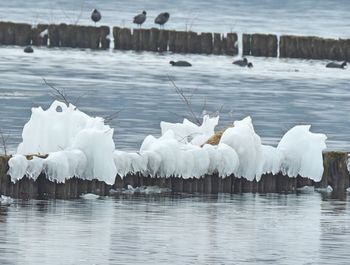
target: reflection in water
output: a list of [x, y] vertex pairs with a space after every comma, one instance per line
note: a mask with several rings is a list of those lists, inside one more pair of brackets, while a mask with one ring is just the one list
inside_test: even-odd
[[0, 245], [0, 264], [156, 264], [233, 264], [253, 263], [258, 264], [274, 263], [283, 264], [322, 264], [334, 262], [337, 264], [346, 263], [350, 244], [350, 213], [348, 198], [344, 201], [323, 198], [317, 192], [303, 194], [273, 194], [261, 195], [257, 194], [223, 195], [214, 197], [206, 196], [175, 196], [147, 195], [108, 197], [94, 200], [52, 201], [18, 201], [10, 206], [1, 206]]

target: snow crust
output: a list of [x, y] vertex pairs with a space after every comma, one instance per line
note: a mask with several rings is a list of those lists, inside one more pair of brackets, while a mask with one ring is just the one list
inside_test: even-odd
[[[229, 176], [233, 174], [237, 177], [243, 177], [249, 180], [259, 180], [264, 173], [276, 174], [280, 172], [291, 177], [301, 176], [311, 178], [316, 181], [320, 181], [323, 173], [323, 163], [322, 152], [326, 147], [327, 136], [310, 132], [310, 125], [302, 125], [293, 127], [282, 138], [277, 147], [262, 144], [260, 136], [256, 134], [251, 118], [247, 117], [241, 120], [235, 121], [231, 127], [225, 130], [218, 145], [204, 144], [214, 133], [215, 128], [219, 121], [219, 117], [211, 118], [207, 115], [203, 116], [203, 123], [199, 126], [186, 119], [181, 123], [160, 122], [161, 136], [157, 138], [151, 135], [146, 136], [138, 152], [127, 152], [115, 150], [115, 144], [113, 140], [113, 130], [99, 117], [94, 118], [80, 111], [75, 106], [56, 101], [46, 110], [40, 108], [33, 108], [30, 120], [24, 127], [22, 135], [23, 141], [19, 146], [16, 154], [9, 161], [9, 174], [13, 183], [25, 176], [35, 180], [43, 171], [50, 180], [62, 182], [74, 176], [85, 179], [98, 179], [109, 184], [114, 184], [116, 175], [123, 177], [129, 173], [140, 173], [144, 175], [163, 177], [169, 177], [198, 178], [207, 174], [217, 174], [222, 177]], [[26, 154], [48, 154], [47, 158], [41, 158], [34, 156], [32, 160], [27, 160]]]

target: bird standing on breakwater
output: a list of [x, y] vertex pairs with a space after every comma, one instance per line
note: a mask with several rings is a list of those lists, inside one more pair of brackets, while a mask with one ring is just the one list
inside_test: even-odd
[[345, 69], [345, 66], [347, 66], [347, 64], [344, 60], [344, 62], [340, 64], [341, 63], [331, 62], [326, 65], [327, 68], [338, 68]]
[[154, 22], [156, 23], [154, 24], [159, 24], [161, 28], [163, 26], [164, 26], [165, 23], [169, 20], [170, 14], [167, 12], [163, 12], [165, 13], [160, 13], [156, 18]]
[[94, 9], [91, 14], [91, 15], [92, 22], [93, 20], [96, 26], [96, 22], [100, 21], [102, 17], [100, 12], [96, 9]]
[[141, 25], [145, 22], [146, 18], [146, 13], [147, 15], [146, 11], [143, 11], [142, 13], [135, 16], [133, 20], [133, 24], [134, 23], [140, 26], [141, 28]]

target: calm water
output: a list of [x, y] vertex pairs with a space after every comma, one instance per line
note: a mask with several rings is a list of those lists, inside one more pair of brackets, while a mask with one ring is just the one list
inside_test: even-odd
[[93, 24], [90, 20], [90, 13], [93, 8], [99, 9], [102, 14], [101, 24], [113, 26], [122, 26], [133, 27], [132, 18], [143, 10], [147, 11], [147, 19], [143, 27], [155, 27], [154, 19], [159, 13], [166, 11], [170, 13], [170, 19], [165, 28], [171, 29], [217, 32], [227, 32], [231, 31], [251, 33], [260, 32], [282, 34], [304, 34], [309, 35], [350, 38], [350, 21], [349, 16], [350, 4], [349, 0], [289, 0], [285, 1], [275, 0], [202, 0], [198, 1], [192, 0], [155, 0], [151, 1], [143, 0], [135, 0], [131, 2], [127, 0], [78, 0], [74, 1], [66, 0], [12, 0], [10, 1], [2, 1], [0, 5], [1, 10], [0, 19], [5, 20], [21, 21], [34, 24], [41, 23], [66, 23]]
[[[185, 107], [169, 81], [169, 75], [189, 96], [194, 89], [196, 94], [192, 97], [192, 106], [200, 117], [203, 108], [210, 113], [221, 108], [221, 126], [225, 127], [233, 121], [251, 114], [257, 131], [266, 144], [276, 144], [283, 134], [295, 124], [312, 124], [313, 131], [326, 133], [329, 138], [328, 145], [330, 149], [349, 150], [348, 133], [350, 126], [349, 84], [350, 72], [325, 68], [326, 61], [312, 61], [251, 58], [255, 66], [252, 70], [238, 68], [232, 65], [232, 57], [124, 52], [36, 48], [34, 54], [23, 54], [22, 48], [1, 46], [0, 52], [0, 130], [8, 136], [7, 147], [13, 153], [21, 139], [22, 128], [29, 118], [31, 107], [40, 105], [47, 108], [52, 100], [51, 90], [43, 84], [43, 77], [60, 89], [64, 89], [70, 100], [80, 99], [76, 106], [91, 115], [107, 116], [122, 109], [117, 118], [109, 123], [115, 130], [116, 148], [130, 150], [138, 149], [144, 137], [150, 134], [159, 135], [159, 124], [161, 120], [178, 122], [188, 115]], [[172, 15], [167, 27], [179, 30], [192, 23], [192, 30], [203, 31], [269, 32], [280, 34], [289, 33], [350, 38], [349, 1], [335, 0], [281, 1], [277, 0], [253, 1], [151, 1], [105, 1], [32, 0], [26, 1], [14, 0], [1, 2], [0, 19], [36, 23], [62, 22], [73, 23], [72, 18], [80, 18], [79, 23], [90, 24], [89, 13], [94, 6], [98, 7], [103, 14], [103, 22], [109, 25], [121, 25], [130, 26], [133, 15], [143, 9], [147, 10], [150, 16], [144, 27], [153, 26], [152, 21], [157, 12], [168, 10]], [[189, 69], [173, 69], [167, 62], [187, 58], [194, 66]]]
[[275, 195], [240, 195], [212, 197], [176, 197], [150, 196], [114, 197], [92, 200], [58, 201], [19, 201], [9, 206], [0, 206], [0, 264], [152, 264], [342, 264], [349, 264], [350, 252], [350, 218], [349, 199], [342, 201], [328, 198], [318, 193], [309, 194]]
[[[160, 130], [159, 125], [160, 121], [180, 122], [187, 113], [185, 104], [179, 98], [169, 80], [169, 75], [188, 96], [195, 90], [191, 103], [194, 109], [200, 116], [203, 104], [208, 112], [213, 112], [223, 107], [220, 116], [221, 126], [226, 127], [234, 120], [251, 115], [257, 131], [265, 143], [276, 144], [285, 132], [296, 124], [312, 124], [312, 131], [325, 133], [329, 136], [328, 148], [349, 150], [350, 112], [350, 70], [325, 69], [325, 61], [311, 61], [256, 58], [251, 58], [255, 66], [253, 69], [242, 69], [231, 64], [233, 58], [225, 56], [179, 55], [109, 51], [86, 51], [37, 48], [34, 54], [24, 54], [21, 48], [11, 47], [0, 47], [0, 122], [2, 131], [10, 135], [7, 146], [13, 151], [21, 140], [21, 130], [30, 117], [31, 107], [40, 105], [46, 108], [52, 103], [51, 89], [44, 85], [42, 78], [46, 79], [60, 89], [64, 89], [71, 101], [82, 96], [76, 106], [91, 115], [106, 116], [122, 109], [117, 118], [110, 123], [115, 130], [115, 141], [118, 149], [138, 150], [141, 142], [148, 134], [159, 135]], [[194, 63], [192, 68], [175, 68], [168, 64], [170, 59], [186, 59]]]

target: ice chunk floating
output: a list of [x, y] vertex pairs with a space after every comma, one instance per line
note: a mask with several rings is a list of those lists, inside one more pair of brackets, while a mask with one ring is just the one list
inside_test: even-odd
[[[207, 140], [215, 134], [215, 129], [219, 121], [219, 116], [215, 117], [203, 116], [203, 123], [199, 126], [186, 119], [181, 123], [160, 122], [161, 136], [157, 138], [151, 135], [146, 136], [138, 152], [126, 152], [115, 150], [115, 144], [113, 140], [113, 129], [104, 123], [103, 117], [91, 117], [80, 111], [72, 103], [68, 106], [64, 103], [55, 100], [48, 109], [44, 110], [40, 107], [32, 109], [32, 114], [30, 119], [24, 127], [22, 135], [23, 140], [18, 147], [17, 153], [9, 161], [9, 174], [13, 183], [26, 176], [35, 180], [43, 171], [51, 181], [63, 182], [72, 177], [92, 180], [97, 179], [113, 185], [117, 175], [123, 177], [130, 173], [139, 173], [145, 176], [194, 178], [198, 178], [208, 174], [217, 174], [221, 177], [233, 176], [259, 181], [262, 175], [266, 173], [276, 174], [280, 172], [291, 177], [301, 176], [310, 178], [316, 181], [320, 181], [323, 173], [323, 163], [322, 152], [326, 147], [326, 135], [310, 132], [311, 125], [302, 125], [293, 127], [282, 138], [277, 147], [263, 145], [260, 136], [256, 134], [251, 118], [247, 117], [242, 120], [235, 121], [232, 126], [224, 131], [217, 145], [206, 144]], [[30, 156], [30, 160], [24, 155], [39, 154], [47, 156]]]

